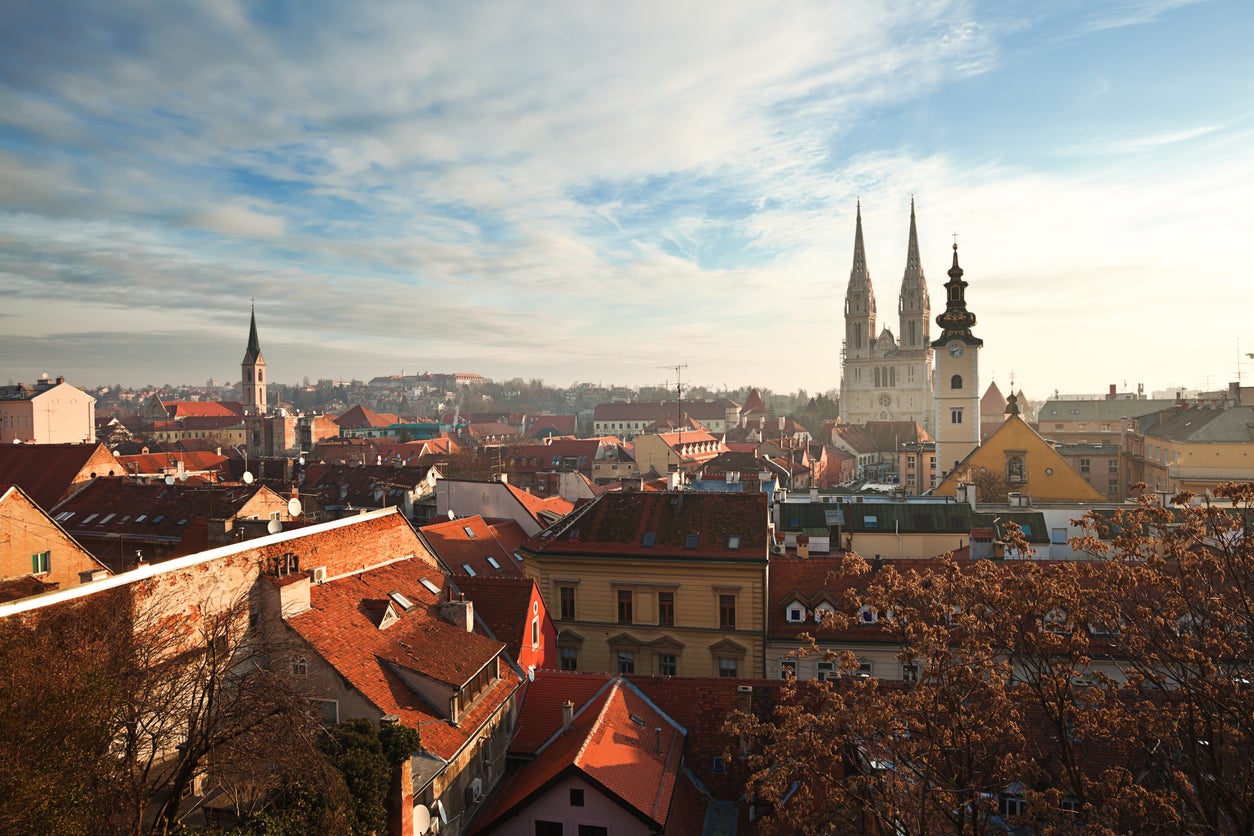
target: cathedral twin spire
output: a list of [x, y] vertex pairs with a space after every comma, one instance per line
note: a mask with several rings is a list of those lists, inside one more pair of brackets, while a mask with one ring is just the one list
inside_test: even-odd
[[[922, 350], [928, 348], [929, 336], [930, 301], [920, 258], [914, 201], [912, 197], [906, 263], [899, 295], [898, 310], [900, 321], [900, 348], [910, 350]], [[874, 292], [867, 265], [859, 200], [857, 206], [854, 258], [845, 300], [845, 313], [847, 322], [846, 349], [859, 356], [867, 346], [865, 340], [875, 338], [876, 313]]]

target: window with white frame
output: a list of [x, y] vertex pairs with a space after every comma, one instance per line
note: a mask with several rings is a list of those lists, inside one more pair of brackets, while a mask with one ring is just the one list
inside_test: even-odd
[[293, 675], [303, 677], [308, 675], [308, 665], [307, 658], [303, 655], [299, 655], [293, 658], [291, 667]]
[[835, 678], [835, 663], [831, 661], [819, 661], [816, 665], [816, 678], [820, 681], [827, 681]]
[[797, 602], [793, 602], [788, 607], [786, 613], [786, 619], [788, 623], [801, 623], [805, 621], [805, 615], [806, 611], [804, 606]]
[[780, 679], [796, 679], [797, 662], [794, 660], [782, 660], [780, 663]]
[[32, 564], [32, 574], [46, 574], [50, 572], [50, 551], [45, 551], [32, 554], [31, 558]]

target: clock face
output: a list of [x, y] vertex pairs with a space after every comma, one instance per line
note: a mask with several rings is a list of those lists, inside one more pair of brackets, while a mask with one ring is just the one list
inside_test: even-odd
[[955, 358], [959, 358], [963, 356], [965, 349], [964, 343], [955, 340], [948, 343], [947, 350], [950, 356]]

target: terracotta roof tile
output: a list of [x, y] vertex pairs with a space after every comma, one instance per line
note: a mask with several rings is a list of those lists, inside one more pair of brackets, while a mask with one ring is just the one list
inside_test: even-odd
[[[452, 757], [491, 713], [522, 683], [509, 665], [500, 665], [501, 677], [455, 725], [447, 721], [447, 706], [434, 707], [407, 685], [397, 669], [411, 671], [423, 678], [459, 687], [468, 682], [504, 648], [504, 644], [456, 626], [438, 615], [441, 594], [428, 591], [421, 582], [424, 578], [442, 590], [448, 581], [439, 569], [419, 559], [403, 560], [310, 588], [311, 609], [288, 618], [286, 623], [350, 684], [383, 714], [396, 714], [406, 725], [420, 729], [423, 748], [445, 759]], [[393, 604], [399, 619], [382, 629], [378, 628], [378, 602], [389, 602], [391, 592], [400, 592], [413, 606], [406, 611]]]
[[103, 444], [0, 444], [0, 482], [17, 485], [42, 509], [49, 510], [69, 494], [76, 484], [97, 476], [123, 475], [124, 471]]
[[463, 577], [471, 576], [466, 565], [479, 577], [522, 577], [524, 573], [520, 561], [513, 555], [517, 542], [508, 547], [498, 539], [495, 528], [484, 521], [482, 517], [477, 515], [425, 525], [420, 530], [421, 535], [448, 571], [452, 574]]

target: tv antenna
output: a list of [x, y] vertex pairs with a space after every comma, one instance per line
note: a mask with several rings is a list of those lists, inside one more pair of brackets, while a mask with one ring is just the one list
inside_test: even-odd
[[679, 364], [659, 366], [657, 368], [674, 370], [676, 377], [677, 410], [676, 421], [678, 436], [677, 444], [682, 445], [683, 414], [682, 409], [682, 393], [684, 387], [682, 381], [682, 371], [687, 368], [687, 364], [679, 363]]

